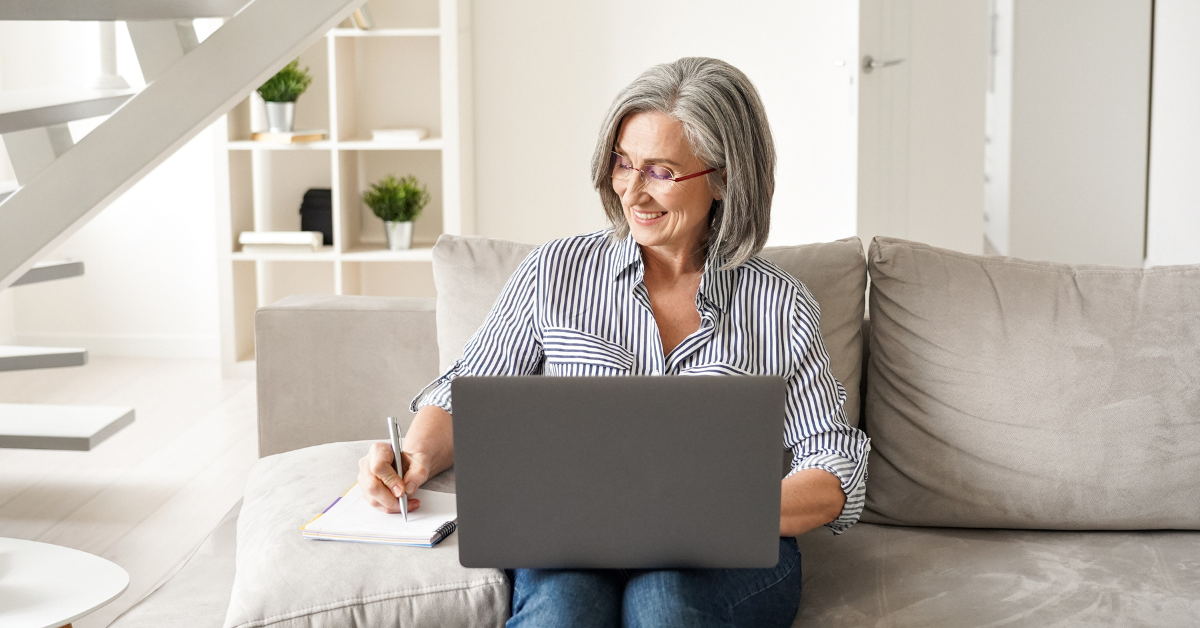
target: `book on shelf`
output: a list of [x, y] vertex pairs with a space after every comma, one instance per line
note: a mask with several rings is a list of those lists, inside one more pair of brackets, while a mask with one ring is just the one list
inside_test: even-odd
[[244, 253], [268, 254], [275, 253], [312, 253], [320, 250], [323, 242], [323, 233], [316, 231], [280, 231], [276, 232], [244, 231], [239, 234], [239, 242]]
[[309, 130], [305, 131], [279, 132], [270, 131], [260, 132], [255, 132], [251, 135], [253, 141], [267, 142], [287, 144], [296, 144], [320, 141], [326, 139], [327, 135], [324, 130]]
[[353, 12], [351, 18], [355, 27], [361, 30], [368, 30], [374, 27], [374, 21], [368, 6], [369, 5], [365, 4]]
[[392, 143], [416, 143], [426, 138], [428, 134], [428, 129], [421, 127], [416, 127], [412, 128], [372, 129], [372, 140], [377, 142]]

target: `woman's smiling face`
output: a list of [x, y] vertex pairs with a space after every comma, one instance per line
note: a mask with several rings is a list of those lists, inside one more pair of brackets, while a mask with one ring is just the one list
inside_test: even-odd
[[[634, 240], [643, 246], [689, 254], [698, 250], [706, 238], [711, 206], [715, 198], [704, 176], [678, 182], [661, 181], [656, 185], [642, 185], [637, 172], [633, 172], [625, 179], [612, 178], [613, 189], [619, 197]], [[630, 115], [622, 122], [614, 152], [622, 156], [636, 169], [654, 165], [668, 169], [675, 178], [707, 170], [706, 166], [693, 152], [686, 138], [682, 123], [660, 112], [642, 112]]]

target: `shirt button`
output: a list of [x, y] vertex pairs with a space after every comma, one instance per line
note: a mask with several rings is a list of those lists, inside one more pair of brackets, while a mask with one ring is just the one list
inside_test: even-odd
[[650, 375], [654, 376], [658, 376], [662, 375], [662, 371], [658, 369], [652, 369]]

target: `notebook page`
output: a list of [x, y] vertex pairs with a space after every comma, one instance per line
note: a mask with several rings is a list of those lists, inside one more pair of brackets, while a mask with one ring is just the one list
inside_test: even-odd
[[305, 534], [357, 536], [429, 542], [443, 525], [457, 518], [455, 495], [419, 489], [414, 496], [421, 501], [420, 509], [408, 512], [408, 522], [400, 513], [390, 514], [377, 510], [366, 502], [356, 485], [322, 514], [303, 528]]

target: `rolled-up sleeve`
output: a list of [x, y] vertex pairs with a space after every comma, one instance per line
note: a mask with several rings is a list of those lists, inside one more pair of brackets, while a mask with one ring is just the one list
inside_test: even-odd
[[788, 380], [785, 433], [785, 444], [793, 453], [792, 474], [803, 469], [820, 468], [838, 477], [847, 501], [838, 518], [826, 525], [836, 534], [841, 534], [859, 520], [865, 500], [869, 440], [863, 432], [849, 425], [844, 414], [845, 390], [833, 375], [828, 354], [820, 334], [818, 306], [807, 291], [801, 291], [793, 305], [790, 333], [795, 370]]
[[541, 372], [543, 357], [540, 335], [536, 329], [535, 318], [537, 298], [537, 272], [540, 249], [535, 249], [521, 264], [506, 284], [483, 324], [467, 342], [463, 355], [444, 373], [424, 388], [410, 403], [410, 411], [417, 412], [420, 407], [430, 405], [438, 406], [452, 414], [451, 383], [454, 378], [467, 375], [492, 376], [533, 375]]

